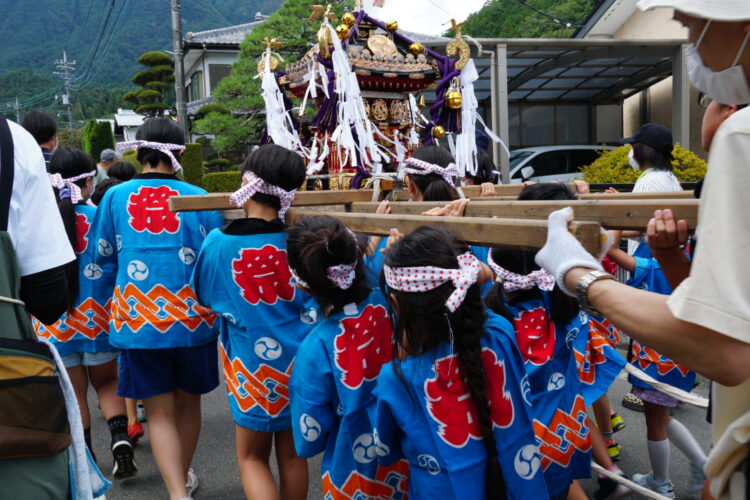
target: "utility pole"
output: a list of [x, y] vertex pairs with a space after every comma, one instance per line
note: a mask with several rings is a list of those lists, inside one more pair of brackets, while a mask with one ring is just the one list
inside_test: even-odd
[[14, 108], [16, 117], [16, 123], [20, 123], [20, 107], [17, 96], [15, 99], [15, 104], [8, 103], [6, 107]]
[[174, 58], [176, 106], [178, 123], [183, 131], [186, 141], [189, 141], [188, 121], [186, 109], [186, 97], [184, 81], [183, 54], [183, 47], [181, 23], [180, 0], [171, 0], [172, 37]]
[[62, 96], [62, 103], [66, 106], [67, 110], [68, 127], [71, 134], [73, 129], [71, 96], [70, 92], [71, 88], [71, 74], [75, 69], [76, 61], [68, 61], [67, 58], [66, 52], [64, 51], [63, 59], [55, 61], [56, 68], [61, 71], [53, 73], [62, 78], [65, 92]]

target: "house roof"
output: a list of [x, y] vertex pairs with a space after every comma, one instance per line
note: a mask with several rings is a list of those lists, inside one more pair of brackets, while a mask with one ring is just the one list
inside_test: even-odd
[[248, 23], [205, 31], [195, 32], [188, 32], [185, 36], [185, 44], [197, 46], [206, 45], [215, 45], [238, 46], [244, 39], [246, 34], [252, 31], [252, 29], [264, 21], [261, 20]]
[[617, 31], [637, 9], [637, 0], [598, 0], [598, 4], [592, 10], [583, 24], [574, 34], [572, 38], [588, 38], [592, 37], [607, 38], [611, 38]]
[[114, 120], [117, 126], [124, 127], [138, 127], [143, 124], [145, 118], [143, 115], [135, 113], [135, 111], [127, 109], [118, 109], [118, 112], [114, 115]]

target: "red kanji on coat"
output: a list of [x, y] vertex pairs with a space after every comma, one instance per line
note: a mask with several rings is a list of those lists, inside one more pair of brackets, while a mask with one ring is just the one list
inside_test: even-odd
[[[460, 448], [466, 445], [469, 438], [478, 439], [482, 438], [478, 414], [466, 380], [461, 376], [457, 355], [450, 355], [437, 361], [435, 366], [436, 376], [425, 381], [424, 387], [429, 415], [439, 424], [438, 434], [449, 445]], [[512, 400], [505, 389], [505, 368], [503, 360], [498, 360], [496, 355], [491, 349], [483, 348], [481, 356], [493, 427], [505, 428], [513, 424], [514, 418], [514, 409]]]
[[75, 249], [76, 253], [80, 254], [85, 252], [87, 248], [88, 244], [88, 233], [91, 225], [88, 220], [85, 214], [76, 213], [76, 224], [77, 234], [76, 247]]
[[555, 327], [554, 323], [549, 316], [545, 308], [541, 307], [535, 309], [524, 311], [517, 317], [513, 321], [518, 346], [525, 362], [530, 362], [535, 365], [541, 365], [552, 359], [554, 355], [556, 336]]
[[155, 235], [164, 232], [174, 234], [179, 230], [180, 220], [177, 214], [169, 210], [168, 201], [170, 197], [180, 195], [177, 191], [166, 186], [141, 186], [138, 191], [131, 194], [128, 199], [127, 210], [130, 217], [128, 222], [137, 233], [147, 231]]
[[287, 264], [286, 251], [271, 245], [266, 245], [259, 249], [248, 248], [240, 250], [239, 257], [232, 260], [232, 274], [234, 282], [239, 286], [243, 298], [254, 306], [261, 302], [272, 305], [279, 300], [289, 301], [293, 299], [296, 290], [291, 283], [291, 272]]
[[377, 377], [383, 364], [387, 363], [392, 359], [391, 325], [383, 306], [367, 305], [358, 317], [343, 319], [340, 323], [341, 333], [337, 335], [334, 342], [336, 366], [343, 372], [341, 379], [342, 383], [349, 388], [354, 389], [358, 388], [364, 380], [371, 381]]

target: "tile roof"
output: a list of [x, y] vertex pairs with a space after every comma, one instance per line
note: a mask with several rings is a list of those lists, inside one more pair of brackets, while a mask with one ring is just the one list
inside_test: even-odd
[[189, 44], [209, 44], [232, 45], [238, 45], [243, 41], [246, 34], [252, 31], [252, 29], [262, 23], [262, 20], [243, 24], [199, 32], [188, 32], [185, 36], [185, 42]]

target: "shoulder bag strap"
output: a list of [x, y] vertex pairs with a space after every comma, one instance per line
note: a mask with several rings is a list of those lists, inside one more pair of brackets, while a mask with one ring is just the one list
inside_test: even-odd
[[14, 147], [12, 137], [8, 123], [5, 117], [0, 114], [0, 231], [7, 231], [12, 190], [13, 186], [14, 172]]

